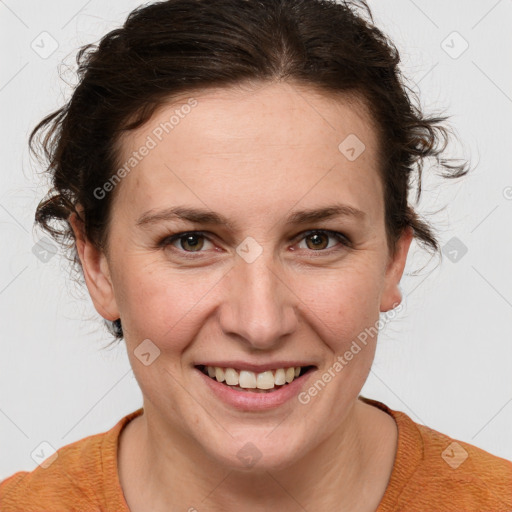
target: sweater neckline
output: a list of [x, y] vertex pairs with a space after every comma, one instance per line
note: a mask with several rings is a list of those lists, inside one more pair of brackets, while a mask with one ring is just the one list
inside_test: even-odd
[[[414, 422], [403, 412], [392, 410], [383, 403], [373, 399], [359, 396], [360, 400], [383, 411], [392, 416], [397, 425], [398, 432], [397, 447], [393, 467], [388, 484], [376, 512], [392, 512], [404, 488], [415, 472], [423, 457], [423, 443], [421, 435]], [[103, 505], [106, 509], [112, 509], [122, 512], [130, 512], [120, 483], [118, 465], [118, 454], [120, 434], [130, 421], [143, 414], [144, 410], [142, 406], [121, 419], [105, 436], [101, 446], [101, 459], [105, 474], [106, 484], [104, 488]]]
[[129, 508], [122, 489], [119, 476], [118, 460], [119, 442], [121, 432], [131, 420], [143, 414], [144, 410], [142, 407], [124, 417], [108, 432], [103, 441], [101, 447], [101, 455], [102, 463], [105, 473], [105, 479], [106, 485], [104, 486], [103, 505], [103, 510], [115, 510], [119, 512], [130, 512]]
[[383, 403], [376, 400], [360, 396], [359, 399], [368, 404], [376, 407], [380, 409], [393, 417], [397, 425], [398, 432], [397, 447], [392, 471], [385, 491], [377, 508], [376, 512], [393, 512], [401, 494], [409, 481], [413, 476], [424, 457], [424, 449], [422, 436], [416, 425], [408, 415], [400, 411], [396, 411], [391, 409]]

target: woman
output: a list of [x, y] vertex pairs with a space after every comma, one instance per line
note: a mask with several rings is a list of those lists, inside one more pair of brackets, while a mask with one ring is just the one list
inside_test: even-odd
[[[359, 511], [423, 510], [511, 511], [512, 463], [414, 422], [406, 415], [360, 395], [375, 353], [380, 312], [390, 314], [402, 301], [399, 285], [413, 237], [435, 252], [439, 248], [430, 228], [406, 202], [412, 177], [426, 157], [437, 157], [443, 118], [426, 118], [412, 104], [399, 77], [397, 51], [379, 30], [356, 13], [358, 4], [315, 0], [168, 0], [136, 9], [121, 28], [106, 35], [98, 47], [88, 46], [79, 52], [80, 82], [67, 106], [44, 119], [35, 129], [30, 140], [43, 131], [54, 188], [37, 210], [36, 220], [63, 243], [69, 239], [97, 312], [109, 323], [116, 338], [125, 340], [133, 371], [143, 393], [143, 407], [124, 418], [111, 430], [65, 446], [33, 472], [18, 472], [0, 483], [0, 510], [204, 511], [277, 509], [282, 510]], [[444, 164], [447, 177], [463, 177], [468, 168]], [[62, 220], [62, 231], [50, 224]]]

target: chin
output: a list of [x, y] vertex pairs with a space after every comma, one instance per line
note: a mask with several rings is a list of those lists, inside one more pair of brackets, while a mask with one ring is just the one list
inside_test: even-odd
[[246, 431], [232, 437], [227, 436], [225, 445], [219, 450], [222, 445], [216, 443], [214, 447], [204, 447], [216, 461], [231, 470], [256, 473], [270, 471], [278, 471], [286, 469], [297, 461], [304, 445], [302, 441], [293, 439], [283, 430], [280, 434], [267, 428], [261, 430], [260, 434], [252, 432], [250, 436]]

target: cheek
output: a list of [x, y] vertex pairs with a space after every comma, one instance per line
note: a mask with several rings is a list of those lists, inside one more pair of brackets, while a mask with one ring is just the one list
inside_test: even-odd
[[[320, 279], [315, 282], [308, 280], [296, 287], [297, 293], [304, 305], [304, 316], [310, 319], [319, 335], [330, 347], [332, 351], [337, 354], [345, 352], [352, 342], [376, 325], [379, 318], [380, 291], [378, 279], [369, 266], [362, 272], [346, 269], [342, 270], [335, 276], [331, 276], [327, 279]], [[375, 341], [372, 337], [368, 336], [368, 343]]]
[[199, 326], [198, 317], [214, 296], [213, 290], [223, 273], [201, 271], [195, 274], [191, 270], [182, 271], [166, 267], [160, 263], [150, 264], [136, 260], [122, 265], [126, 270], [116, 285], [116, 296], [127, 335], [134, 341], [149, 338], [162, 349], [181, 349], [183, 344], [188, 343], [193, 333], [193, 329]]

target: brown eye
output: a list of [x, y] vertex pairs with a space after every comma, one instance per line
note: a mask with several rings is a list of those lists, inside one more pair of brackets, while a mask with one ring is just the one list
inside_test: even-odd
[[205, 234], [201, 232], [188, 232], [184, 233], [180, 233], [166, 238], [161, 241], [159, 245], [162, 247], [172, 246], [177, 252], [194, 253], [204, 252], [205, 240], [209, 241]]
[[[320, 249], [324, 249], [328, 246], [329, 240], [328, 242], [329, 236], [324, 233], [314, 233], [316, 234], [309, 235], [305, 238], [308, 248], [315, 250]], [[311, 245], [307, 243], [308, 240], [311, 241]]]
[[320, 230], [306, 232], [301, 239], [306, 241], [306, 248], [314, 252], [330, 252], [330, 249], [336, 249], [336, 243], [329, 246], [329, 239], [337, 241], [341, 247], [337, 249], [343, 249], [350, 246], [350, 240], [341, 233], [332, 231]]
[[180, 242], [181, 248], [188, 252], [193, 252], [200, 251], [204, 244], [204, 238], [202, 235], [194, 234], [188, 234], [177, 240]]

